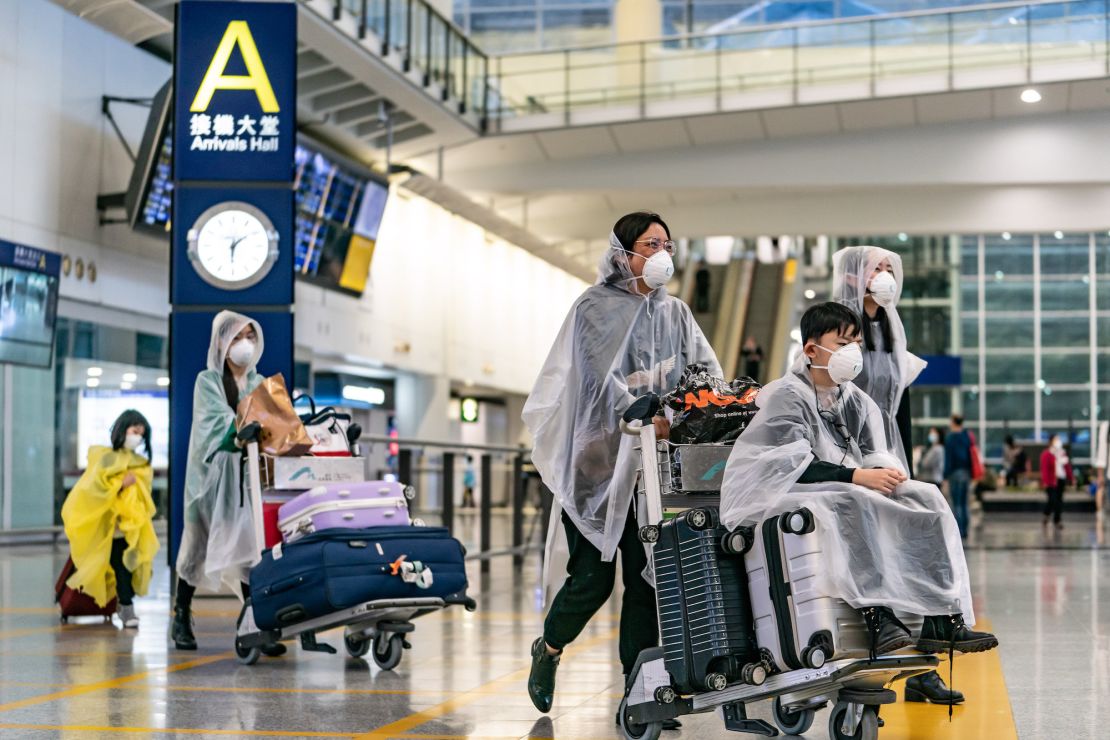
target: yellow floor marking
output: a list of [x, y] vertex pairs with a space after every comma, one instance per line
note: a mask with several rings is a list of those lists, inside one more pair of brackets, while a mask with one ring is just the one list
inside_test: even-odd
[[57, 607], [4, 607], [0, 609], [0, 614], [45, 614], [58, 615], [59, 611]]
[[[947, 707], [922, 703], [905, 703], [902, 683], [896, 687], [899, 695], [898, 703], [883, 707], [880, 713], [886, 724], [881, 733], [883, 740], [933, 740], [965, 738], [990, 738], [994, 740], [1014, 740], [1018, 738], [998, 651], [956, 656], [955, 664], [954, 688], [965, 694], [966, 702], [954, 708], [953, 721], [949, 724]], [[938, 670], [945, 682], [949, 682], [949, 664], [945, 658]], [[989, 620], [980, 618], [975, 627], [980, 630], [992, 631]]]
[[[354, 740], [388, 740], [419, 726], [437, 719], [492, 693], [500, 694], [505, 687], [526, 678], [530, 672], [529, 666], [488, 682], [437, 705], [410, 715], [402, 719], [376, 729], [368, 733], [356, 736]], [[566, 649], [565, 656], [569, 657], [601, 644], [611, 642], [618, 634], [620, 628], [613, 628], [605, 633]]]
[[55, 624], [49, 627], [41, 627], [18, 629], [4, 631], [0, 631], [0, 640], [23, 637], [32, 635], [53, 633], [62, 631], [68, 627], [68, 625]]
[[37, 730], [62, 732], [115, 733], [137, 733], [149, 736], [168, 735], [190, 735], [244, 737], [310, 737], [333, 738], [351, 738], [353, 733], [342, 733], [311, 731], [269, 730], [246, 730], [236, 729], [232, 730], [197, 728], [118, 727], [85, 725], [51, 725], [29, 724], [8, 724], [0, 723], [0, 729], [23, 730]]
[[234, 653], [228, 652], [220, 654], [198, 658], [190, 661], [169, 665], [164, 668], [151, 670], [122, 677], [89, 684], [81, 684], [69, 689], [0, 705], [0, 712], [12, 711], [60, 699], [69, 698], [107, 689], [116, 688], [137, 682], [152, 676], [178, 672], [226, 660], [232, 657]]

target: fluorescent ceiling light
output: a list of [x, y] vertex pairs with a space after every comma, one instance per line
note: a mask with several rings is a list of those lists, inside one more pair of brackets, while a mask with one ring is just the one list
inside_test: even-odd
[[1042, 96], [1036, 89], [1028, 88], [1022, 91], [1020, 98], [1024, 103], [1033, 104], [1040, 102], [1042, 100]]
[[735, 243], [735, 239], [730, 236], [712, 236], [705, 239], [705, 257], [707, 264], [714, 265], [726, 265], [730, 262]]
[[380, 405], [384, 404], [386, 396], [384, 389], [376, 387], [368, 387], [352, 385], [344, 385], [342, 391], [342, 397], [347, 400], [362, 402], [372, 405]]
[[129, 383], [133, 383], [137, 381], [137, 374], [133, 372], [129, 372], [122, 375], [122, 381]]
[[86, 382], [87, 387], [91, 388], [95, 388], [99, 387], [100, 383], [99, 379], [95, 378], [89, 378]]
[[160, 387], [168, 387], [170, 384], [170, 377], [159, 377], [157, 380], [157, 385]]
[[100, 378], [103, 374], [103, 369], [99, 367], [90, 367], [87, 371], [87, 376], [90, 378]]

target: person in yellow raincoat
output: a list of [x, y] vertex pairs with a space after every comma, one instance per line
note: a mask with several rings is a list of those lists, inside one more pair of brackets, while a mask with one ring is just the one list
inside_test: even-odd
[[62, 517], [76, 571], [66, 582], [70, 588], [83, 590], [102, 607], [118, 596], [118, 615], [125, 628], [137, 628], [139, 624], [133, 605], [134, 595], [146, 595], [150, 583], [154, 558], [160, 546], [152, 524], [155, 508], [151, 495], [152, 482], [150, 425], [141, 413], [128, 409], [114, 422], [111, 432], [111, 447], [94, 446], [89, 449], [87, 469], [69, 494], [62, 509]]

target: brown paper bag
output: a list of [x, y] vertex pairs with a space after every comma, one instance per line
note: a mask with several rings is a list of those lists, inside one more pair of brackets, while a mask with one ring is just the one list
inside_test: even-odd
[[240, 401], [237, 411], [237, 428], [241, 429], [253, 422], [258, 422], [261, 427], [259, 446], [261, 453], [273, 456], [302, 456], [308, 453], [313, 443], [299, 417], [295, 412], [282, 375], [278, 374], [264, 380], [254, 391]]

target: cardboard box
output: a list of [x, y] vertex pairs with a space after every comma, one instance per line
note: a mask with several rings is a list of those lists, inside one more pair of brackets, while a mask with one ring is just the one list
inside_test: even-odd
[[362, 481], [365, 477], [365, 459], [352, 457], [279, 457], [267, 459], [268, 465], [272, 461], [272, 473], [269, 478], [271, 488], [289, 490], [307, 490], [323, 484]]

